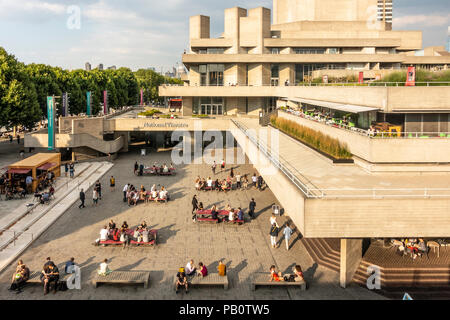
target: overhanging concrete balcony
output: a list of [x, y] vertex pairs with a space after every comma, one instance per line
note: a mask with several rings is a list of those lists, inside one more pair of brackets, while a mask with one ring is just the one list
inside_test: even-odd
[[446, 86], [426, 87], [385, 87], [349, 86], [332, 86], [221, 86], [217, 87], [185, 86], [163, 86], [159, 87], [159, 95], [163, 97], [257, 97], [274, 97], [299, 98], [326, 101], [336, 103], [359, 105], [377, 108], [386, 112], [450, 112], [450, 87]]
[[[284, 112], [278, 112], [279, 117], [287, 119], [337, 139], [348, 147], [349, 151], [354, 155], [372, 164], [387, 164], [391, 165], [400, 164], [450, 164], [450, 138], [431, 138], [427, 139], [413, 138], [389, 138], [385, 139], [379, 138], [371, 138], [358, 133], [334, 127], [321, 123]], [[411, 170], [411, 167], [404, 167], [404, 171]], [[438, 169], [444, 171], [444, 168]], [[450, 168], [447, 168], [447, 172]]]
[[314, 39], [303, 38], [299, 39], [275, 38], [267, 38], [263, 40], [266, 47], [336, 47], [381, 47], [385, 48], [392, 47], [401, 47], [401, 39], [379, 38], [372, 38], [360, 39], [356, 38], [352, 39], [348, 39], [344, 38], [336, 39], [328, 38], [330, 39], [323, 39], [318, 38]]
[[295, 63], [299, 64], [306, 63], [370, 63], [402, 63], [406, 57], [405, 55], [389, 54], [185, 54], [182, 58], [183, 63], [188, 65], [190, 64], [221, 63]]

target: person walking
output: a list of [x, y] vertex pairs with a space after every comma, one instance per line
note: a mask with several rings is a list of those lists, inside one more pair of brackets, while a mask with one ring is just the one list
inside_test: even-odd
[[70, 174], [70, 178], [74, 179], [72, 178], [74, 178], [74, 173], [75, 169], [74, 168], [74, 163], [71, 163], [69, 168]]
[[138, 171], [139, 167], [137, 160], [134, 165], [134, 172], [135, 176], [137, 171]]
[[17, 136], [17, 142], [20, 146], [20, 141], [21, 139], [19, 133]]
[[283, 233], [285, 238], [286, 246], [286, 250], [289, 251], [289, 241], [293, 233], [293, 230], [291, 228], [289, 223], [287, 223], [283, 231]]
[[256, 206], [256, 202], [255, 202], [254, 198], [252, 198], [250, 203], [249, 204], [249, 215], [252, 220], [254, 217], [255, 210]]
[[271, 244], [272, 248], [277, 248], [277, 241], [279, 230], [279, 229], [276, 223], [273, 223], [270, 230], [270, 234]]
[[67, 161], [64, 166], [65, 170], [65, 177], [69, 176], [68, 175], [69, 167], [67, 163]]
[[80, 199], [81, 203], [79, 207], [80, 209], [85, 208], [85, 194], [83, 189], [81, 189], [80, 193], [79, 197], [80, 195]]
[[216, 169], [217, 165], [215, 160], [212, 166], [212, 172], [214, 176], [215, 174]]
[[113, 192], [115, 191], [115, 180], [114, 176], [111, 176], [110, 181], [110, 191]]
[[98, 192], [95, 187], [93, 190], [93, 206], [97, 206], [98, 204], [98, 199], [99, 197]]
[[10, 133], [9, 138], [10, 143], [14, 142], [13, 141], [13, 137]]
[[123, 190], [123, 202], [127, 202], [127, 194], [129, 186], [128, 182], [124, 187]]
[[100, 181], [98, 179], [95, 185], [95, 188], [98, 194], [98, 198], [101, 200], [102, 200], [101, 185]]
[[192, 200], [192, 204], [193, 208], [192, 210], [192, 214], [195, 214], [198, 209], [198, 202], [197, 195], [194, 195], [193, 199]]

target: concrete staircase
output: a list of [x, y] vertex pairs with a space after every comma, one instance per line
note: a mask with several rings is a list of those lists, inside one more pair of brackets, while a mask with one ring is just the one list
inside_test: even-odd
[[303, 238], [302, 242], [310, 255], [314, 261], [318, 263], [318, 264], [336, 272], [340, 272], [340, 252], [336, 248], [332, 248], [329, 242], [334, 240], [318, 238]]
[[0, 272], [4, 270], [11, 262], [17, 259], [24, 250], [45, 231], [79, 199], [79, 189], [87, 190], [99, 179], [109, 171], [113, 164], [106, 162], [98, 162], [94, 163], [86, 164], [86, 169], [79, 173], [78, 178], [68, 181], [67, 185], [62, 183], [55, 193], [55, 199], [52, 200], [49, 205], [35, 205], [35, 209], [25, 213], [19, 212], [15, 215], [10, 215], [2, 219], [4, 229], [0, 235]]
[[[384, 267], [378, 266], [380, 272], [381, 290], [377, 290], [377, 292], [389, 298], [396, 299], [401, 299], [406, 291], [415, 299], [450, 299], [450, 267], [447, 268], [429, 265], [431, 266], [416, 268], [402, 268]], [[367, 280], [370, 275], [367, 272], [368, 267], [374, 264], [367, 261], [363, 260], [354, 275], [353, 282], [367, 288]], [[421, 259], [427, 259], [425, 256]]]

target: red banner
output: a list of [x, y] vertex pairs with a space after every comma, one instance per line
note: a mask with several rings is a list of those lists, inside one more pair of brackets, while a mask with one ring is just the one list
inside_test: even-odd
[[363, 84], [364, 82], [364, 72], [359, 72], [359, 84]]
[[415, 86], [416, 80], [416, 71], [415, 67], [408, 67], [406, 82], [405, 86]]

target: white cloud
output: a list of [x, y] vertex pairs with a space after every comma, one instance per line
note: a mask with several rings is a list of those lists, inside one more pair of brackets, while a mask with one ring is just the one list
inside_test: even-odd
[[65, 13], [66, 7], [65, 5], [43, 1], [37, 0], [28, 0], [24, 1], [10, 0], [0, 0], [0, 16], [13, 16], [19, 13], [24, 13], [24, 11], [27, 13], [39, 13], [61, 14]]
[[428, 15], [423, 14], [419, 15], [411, 15], [393, 18], [393, 25], [397, 28], [414, 25], [419, 25], [422, 27], [428, 27], [445, 26], [450, 23], [450, 14], [430, 14]]

